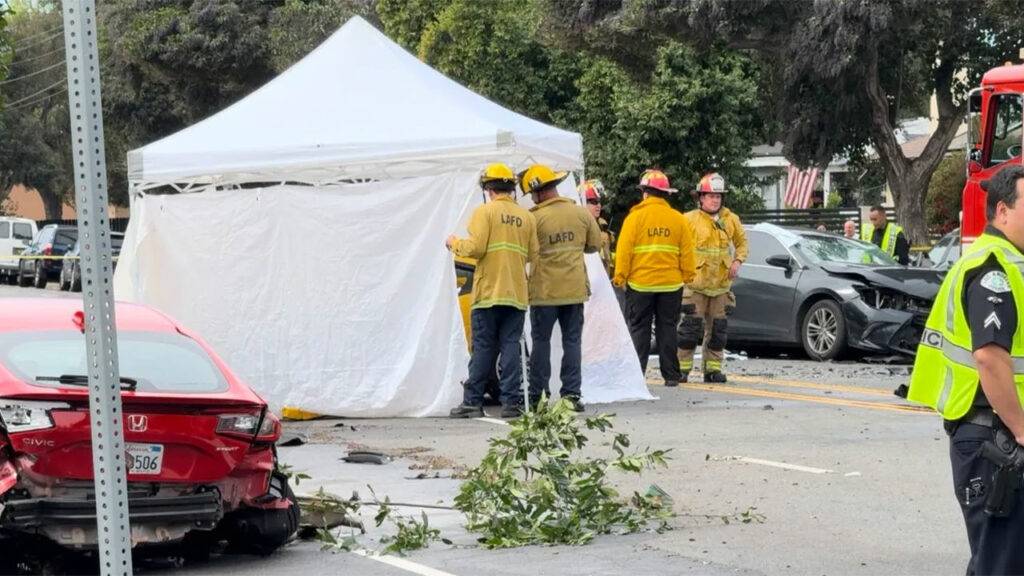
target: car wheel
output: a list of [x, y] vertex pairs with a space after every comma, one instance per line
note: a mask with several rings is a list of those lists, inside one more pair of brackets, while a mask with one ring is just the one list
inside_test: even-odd
[[32, 283], [36, 288], [45, 289], [47, 284], [47, 275], [42, 261], [41, 260], [37, 262], [35, 269]]
[[19, 263], [19, 266], [17, 274], [17, 282], [18, 286], [23, 287], [27, 287], [31, 285], [32, 279], [25, 272], [23, 263]]
[[814, 303], [808, 310], [803, 319], [801, 332], [803, 346], [806, 352], [812, 359], [820, 361], [835, 359], [843, 353], [846, 347], [846, 338], [845, 321], [840, 306], [835, 301], [827, 299]]
[[71, 279], [69, 283], [69, 290], [73, 292], [80, 292], [82, 288], [81, 281], [78, 271], [78, 267], [73, 267], [71, 274]]
[[59, 277], [59, 290], [64, 291], [70, 290], [70, 282], [65, 282], [65, 273], [62, 267]]

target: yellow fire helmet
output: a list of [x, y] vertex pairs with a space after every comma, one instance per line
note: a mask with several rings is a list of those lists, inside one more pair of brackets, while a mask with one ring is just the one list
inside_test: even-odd
[[519, 174], [519, 183], [520, 187], [524, 193], [530, 194], [560, 183], [568, 177], [568, 172], [556, 172], [546, 165], [534, 164]]
[[482, 172], [480, 178], [480, 184], [481, 188], [489, 188], [503, 192], [513, 192], [515, 189], [515, 175], [512, 169], [504, 163], [494, 163], [487, 166]]

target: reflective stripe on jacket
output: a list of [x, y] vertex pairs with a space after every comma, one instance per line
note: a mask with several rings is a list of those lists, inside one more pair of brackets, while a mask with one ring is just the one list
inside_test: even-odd
[[473, 213], [467, 226], [469, 234], [468, 238], [456, 240], [452, 248], [456, 256], [472, 258], [478, 260], [473, 280], [472, 309], [504, 305], [526, 310], [528, 305], [528, 292], [526, 264], [536, 262], [538, 247], [535, 220], [531, 213], [518, 205], [508, 196], [498, 196], [493, 200], [476, 208]]
[[710, 296], [717, 296], [730, 291], [732, 282], [729, 278], [729, 269], [734, 260], [745, 261], [748, 254], [747, 239], [739, 218], [727, 208], [722, 208], [719, 212], [717, 220], [711, 215], [699, 209], [692, 210], [685, 215], [690, 224], [694, 234], [696, 259], [696, 279], [687, 287], [695, 292]]
[[626, 218], [621, 229], [616, 249], [615, 274], [613, 281], [616, 286], [628, 285], [633, 290], [643, 292], [669, 292], [680, 289], [684, 284], [693, 281], [695, 274], [694, 242], [689, 223], [683, 215], [671, 207], [665, 199], [650, 196], [632, 208]]
[[[983, 265], [993, 254], [1006, 273], [1016, 305], [1018, 318], [1024, 317], [1024, 255], [1010, 242], [990, 234], [983, 234], [968, 248], [966, 252], [947, 274], [934, 301], [917, 351], [907, 400], [931, 407], [948, 420], [956, 420], [964, 416], [972, 406], [980, 379], [973, 355], [972, 338], [963, 302], [965, 279], [970, 271]], [[1013, 361], [1014, 380], [1019, 398], [1024, 406], [1024, 322], [1018, 322], [1010, 354]]]
[[590, 290], [583, 254], [597, 252], [601, 246], [601, 235], [598, 224], [588, 210], [563, 197], [557, 197], [541, 203], [531, 209], [535, 219], [538, 239], [539, 253], [537, 264], [531, 270], [529, 281], [529, 295], [530, 305], [559, 305], [583, 303], [589, 298]]

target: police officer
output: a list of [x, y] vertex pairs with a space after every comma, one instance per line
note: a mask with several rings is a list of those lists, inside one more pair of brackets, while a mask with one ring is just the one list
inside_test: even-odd
[[517, 417], [522, 411], [522, 372], [520, 345], [528, 302], [527, 263], [536, 263], [538, 247], [534, 216], [514, 202], [515, 173], [505, 164], [491, 164], [483, 171], [479, 182], [491, 201], [475, 208], [468, 225], [468, 238], [447, 237], [446, 246], [458, 256], [478, 259], [473, 281], [471, 310], [472, 354], [462, 404], [451, 410], [450, 418], [474, 418], [483, 416], [482, 406], [486, 383], [500, 354], [500, 391], [503, 418]]
[[691, 228], [683, 215], [669, 205], [667, 198], [678, 190], [670, 187], [668, 177], [660, 170], [647, 170], [641, 177], [639, 186], [644, 199], [632, 208], [623, 223], [616, 251], [614, 285], [625, 289], [626, 319], [641, 366], [645, 374], [651, 341], [651, 328], [653, 319], [658, 346], [660, 371], [666, 386], [678, 386], [680, 375], [676, 351], [677, 334], [683, 285], [693, 280], [695, 275], [694, 243]]
[[728, 317], [735, 308], [735, 298], [731, 290], [731, 286], [748, 254], [747, 240], [740, 219], [722, 204], [726, 188], [724, 179], [718, 173], [709, 173], [702, 178], [693, 194], [699, 207], [684, 214], [693, 229], [697, 263], [697, 272], [695, 281], [684, 289], [682, 303], [682, 318], [679, 329], [679, 360], [682, 382], [687, 382], [692, 368], [696, 347], [702, 343], [702, 370], [704, 382], [725, 383], [727, 379], [723, 370], [724, 356], [728, 326]]
[[521, 189], [532, 196], [535, 205], [531, 210], [535, 218], [539, 249], [537, 265], [532, 269], [529, 282], [530, 320], [532, 344], [529, 367], [529, 400], [532, 406], [541, 400], [542, 394], [549, 395], [551, 336], [556, 321], [560, 327], [563, 351], [560, 375], [561, 384], [560, 397], [571, 402], [575, 411], [582, 412], [581, 387], [582, 336], [584, 321], [584, 302], [589, 298], [590, 290], [583, 254], [598, 252], [601, 245], [600, 229], [590, 212], [569, 199], [558, 195], [557, 186], [568, 176], [566, 172], [555, 172], [548, 166], [536, 164], [525, 170], [520, 179]]
[[[999, 510], [986, 510], [986, 503], [1000, 493], [992, 489], [997, 460], [982, 447], [995, 447], [994, 438], [1001, 439], [997, 454], [1024, 464], [1024, 366], [1024, 326], [1017, 314], [1017, 302], [1024, 301], [1024, 167], [1012, 165], [982, 184], [987, 192], [986, 214], [990, 224], [947, 274], [931, 310], [917, 353], [907, 399], [931, 407], [943, 416], [950, 439], [950, 454], [955, 494], [964, 516], [971, 553], [967, 574], [1024, 574], [1024, 490], [1014, 490]], [[1021, 469], [1012, 472], [1014, 488], [1021, 480]]]
[[605, 194], [602, 181], [594, 179], [585, 181], [579, 185], [577, 191], [580, 197], [586, 202], [587, 208], [598, 224], [601, 234], [601, 246], [599, 251], [600, 257], [610, 278], [614, 277], [614, 265], [612, 249], [614, 242], [614, 233], [610, 230], [609, 223], [601, 216], [602, 200]]
[[909, 243], [903, 230], [899, 225], [888, 221], [886, 209], [879, 205], [875, 205], [869, 211], [869, 222], [862, 225], [861, 240], [872, 243], [879, 247], [890, 256], [896, 259], [900, 264], [905, 265], [909, 264]]

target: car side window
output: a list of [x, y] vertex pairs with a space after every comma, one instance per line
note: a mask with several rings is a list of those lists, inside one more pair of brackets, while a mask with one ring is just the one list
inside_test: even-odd
[[26, 223], [14, 223], [13, 232], [14, 239], [21, 240], [31, 241], [33, 236], [31, 225]]
[[6, 239], [10, 238], [10, 223], [6, 221], [2, 221], [4, 222], [0, 222], [0, 239]]
[[1022, 120], [1024, 120], [1024, 100], [1020, 94], [999, 94], [993, 97], [990, 105], [994, 105], [995, 117], [992, 130], [990, 136], [991, 148], [989, 166], [1004, 162], [1014, 157], [1021, 155], [1022, 143]]
[[749, 253], [747, 263], [761, 265], [767, 265], [767, 258], [777, 255], [787, 255], [788, 253], [782, 244], [776, 239], [767, 233], [747, 230]]

